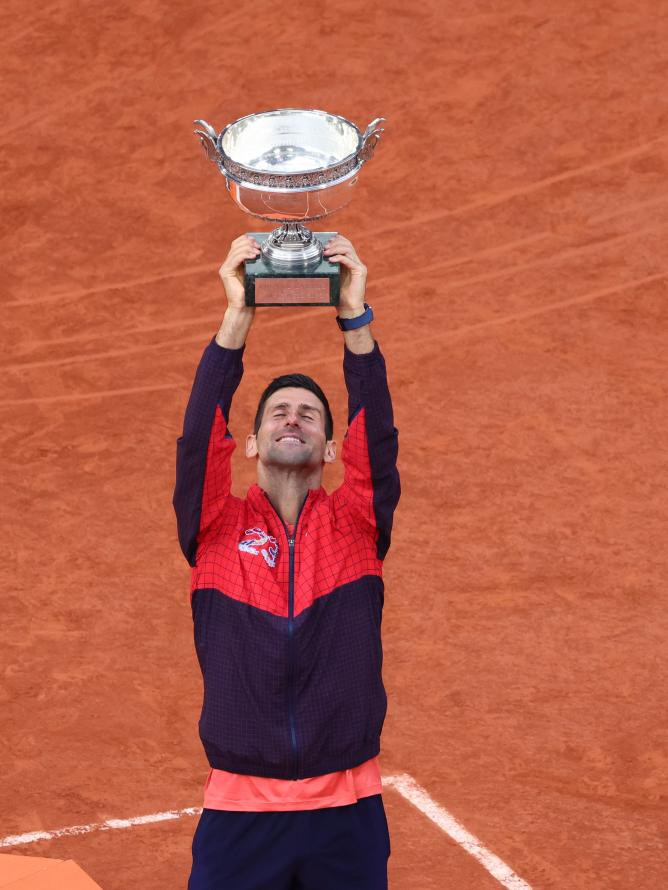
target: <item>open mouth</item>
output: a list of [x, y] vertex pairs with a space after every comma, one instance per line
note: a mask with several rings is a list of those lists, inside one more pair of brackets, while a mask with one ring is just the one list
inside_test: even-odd
[[305, 444], [303, 440], [297, 436], [291, 435], [287, 435], [278, 438], [277, 441], [280, 442], [287, 442], [291, 444]]

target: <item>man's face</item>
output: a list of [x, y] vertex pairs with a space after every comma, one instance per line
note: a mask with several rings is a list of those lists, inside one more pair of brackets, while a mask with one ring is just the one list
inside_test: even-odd
[[318, 468], [325, 462], [332, 462], [335, 456], [334, 442], [327, 442], [325, 432], [325, 409], [323, 403], [309, 390], [297, 387], [285, 387], [274, 392], [265, 403], [261, 422], [257, 435], [247, 436], [246, 453], [248, 457], [257, 455], [262, 463], [268, 466], [291, 468]]

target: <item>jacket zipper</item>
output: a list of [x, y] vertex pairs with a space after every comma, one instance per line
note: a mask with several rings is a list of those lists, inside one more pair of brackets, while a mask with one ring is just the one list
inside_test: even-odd
[[[288, 625], [288, 706], [293, 755], [292, 778], [298, 780], [298, 750], [296, 736], [295, 703], [294, 698], [294, 645], [293, 641], [294, 619], [294, 552], [295, 538], [288, 538], [289, 552]], [[296, 524], [295, 526], [295, 537], [296, 535]]]
[[[301, 506], [295, 522], [293, 537], [289, 536], [286, 524], [276, 511], [275, 511], [283, 526], [289, 546], [289, 574], [288, 597], [288, 711], [292, 749], [292, 767], [291, 774], [293, 780], [299, 779], [299, 754], [296, 729], [294, 683], [295, 664], [293, 636], [294, 628], [294, 562], [295, 544], [297, 535], [299, 519], [308, 498], [308, 492]], [[271, 503], [267, 495], [267, 500]]]

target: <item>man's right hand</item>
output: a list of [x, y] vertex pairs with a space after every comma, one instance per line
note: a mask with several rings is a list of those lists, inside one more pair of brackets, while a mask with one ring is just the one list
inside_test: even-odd
[[242, 235], [233, 241], [227, 256], [219, 270], [219, 275], [224, 286], [228, 305], [222, 324], [216, 338], [218, 345], [227, 348], [239, 348], [243, 346], [254, 316], [255, 307], [246, 307], [245, 300], [243, 264], [246, 260], [255, 259], [259, 254], [259, 243], [249, 235]]
[[248, 235], [244, 234], [233, 241], [229, 253], [218, 271], [225, 289], [229, 307], [238, 308], [245, 308], [244, 282], [243, 263], [247, 260], [256, 258], [260, 252], [260, 246], [257, 240]]

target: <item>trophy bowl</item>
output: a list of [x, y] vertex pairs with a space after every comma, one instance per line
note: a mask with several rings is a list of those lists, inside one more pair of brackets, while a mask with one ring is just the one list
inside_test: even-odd
[[206, 121], [199, 119], [194, 122], [200, 127], [194, 131], [199, 137], [207, 157], [215, 163], [225, 178], [228, 191], [237, 206], [254, 217], [281, 223], [261, 245], [262, 253], [267, 263], [278, 268], [304, 268], [322, 262], [323, 250], [321, 241], [301, 223], [323, 218], [349, 204], [361, 167], [372, 157], [383, 130], [384, 118], [375, 118], [363, 133], [346, 118], [320, 110], [284, 108], [247, 115], [229, 124], [219, 133]]

